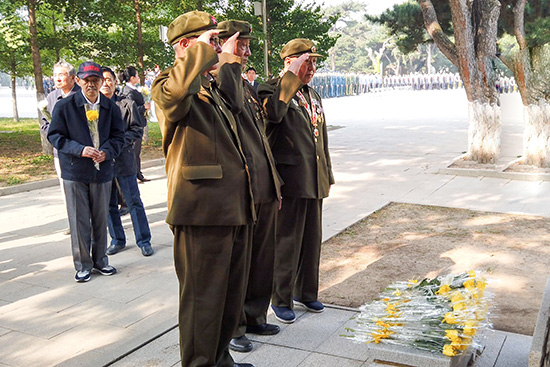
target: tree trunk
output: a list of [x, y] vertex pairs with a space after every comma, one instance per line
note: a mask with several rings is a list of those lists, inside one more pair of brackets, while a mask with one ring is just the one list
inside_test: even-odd
[[500, 154], [500, 135], [501, 131], [500, 116], [500, 108], [498, 104], [498, 94], [495, 87], [496, 78], [493, 61], [496, 56], [496, 44], [498, 19], [500, 12], [500, 3], [496, 0], [449, 0], [451, 11], [454, 35], [454, 43], [444, 34], [438, 21], [436, 12], [431, 0], [418, 0], [421, 7], [426, 28], [434, 41], [441, 51], [458, 69], [469, 101], [468, 142], [468, 150], [466, 159], [475, 161], [479, 163], [496, 163]]
[[143, 85], [144, 85], [145, 81], [144, 58], [143, 42], [142, 35], [142, 23], [141, 19], [140, 0], [134, 0], [134, 6], [136, 14], [137, 39], [138, 59], [139, 71], [139, 75]]
[[550, 167], [550, 107], [548, 99], [550, 95], [550, 76], [548, 72], [550, 68], [550, 45], [529, 48], [525, 37], [524, 16], [526, 0], [519, 0], [514, 7], [514, 33], [520, 50], [511, 58], [501, 57], [502, 61], [512, 70], [521, 96], [524, 109], [523, 155], [520, 163], [542, 167]]
[[13, 115], [13, 119], [15, 122], [19, 122], [18, 110], [17, 106], [16, 85], [16, 66], [15, 59], [12, 55], [11, 70], [11, 87], [12, 97]]
[[500, 153], [500, 138], [501, 134], [500, 111], [500, 107], [495, 104], [486, 103], [478, 101], [469, 102], [468, 127], [468, 146], [467, 159], [485, 164], [490, 163], [495, 163]]
[[550, 167], [550, 151], [549, 147], [550, 141], [550, 104], [545, 100], [541, 100], [536, 104], [531, 104], [524, 107], [524, 123], [523, 146], [523, 155], [521, 161], [522, 164], [532, 165], [546, 168]]
[[[29, 17], [29, 23], [30, 43], [33, 62], [34, 73], [35, 77], [36, 93], [37, 103], [45, 98], [44, 94], [42, 70], [40, 52], [38, 44], [38, 35], [36, 21], [36, 14], [37, 0], [27, 0], [27, 4]], [[42, 148], [42, 152], [45, 154], [52, 154], [52, 147], [46, 137], [46, 135], [41, 129], [41, 135], [40, 133]], [[40, 111], [37, 110], [37, 116], [40, 116]], [[40, 125], [42, 124], [40, 117], [38, 120]]]
[[426, 45], [427, 52], [427, 56], [426, 65], [427, 74], [431, 74], [433, 73], [432, 68], [432, 60], [433, 44], [430, 43]]

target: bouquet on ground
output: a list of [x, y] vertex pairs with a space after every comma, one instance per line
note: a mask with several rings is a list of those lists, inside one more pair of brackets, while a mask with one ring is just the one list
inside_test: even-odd
[[352, 335], [344, 335], [356, 341], [371, 343], [383, 343], [414, 347], [418, 349], [439, 353], [452, 357], [463, 352], [471, 345], [475, 345], [475, 335], [482, 328], [486, 328], [491, 326], [487, 319], [490, 297], [485, 291], [486, 279], [478, 272], [470, 271], [457, 275], [440, 276], [434, 279], [413, 280], [393, 283], [381, 293], [380, 299], [361, 307], [361, 313], [356, 319], [357, 327], [346, 329]]
[[[91, 137], [94, 148], [99, 149], [100, 144], [100, 140], [98, 127], [99, 117], [99, 105], [95, 105], [85, 104], [86, 116], [90, 133], [90, 137]], [[99, 172], [100, 168], [100, 163], [94, 162], [95, 167]]]

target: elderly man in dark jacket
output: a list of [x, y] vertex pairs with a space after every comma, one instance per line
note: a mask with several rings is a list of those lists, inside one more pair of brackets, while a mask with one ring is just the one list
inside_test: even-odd
[[115, 102], [121, 111], [125, 126], [124, 145], [120, 155], [116, 158], [115, 165], [116, 177], [113, 181], [109, 210], [108, 224], [109, 232], [112, 238], [111, 244], [107, 250], [107, 255], [114, 255], [126, 246], [126, 239], [118, 208], [118, 196], [117, 183], [128, 206], [131, 217], [136, 242], [144, 256], [150, 256], [154, 252], [151, 246], [151, 234], [147, 218], [141, 198], [136, 178], [137, 170], [134, 149], [135, 142], [141, 140], [143, 131], [137, 106], [133, 100], [115, 94], [116, 84], [116, 76], [110, 68], [103, 67], [103, 86], [99, 89], [101, 93]]
[[78, 282], [88, 282], [92, 269], [104, 275], [113, 275], [117, 270], [109, 265], [106, 253], [107, 243], [107, 211], [114, 171], [114, 160], [119, 154], [124, 142], [124, 128], [120, 110], [113, 101], [98, 94], [103, 81], [103, 76], [100, 66], [94, 62], [87, 61], [80, 65], [77, 75], [77, 81], [82, 90], [58, 102], [54, 110], [47, 138], [58, 151], [68, 211], [74, 265], [77, 272], [74, 279]]

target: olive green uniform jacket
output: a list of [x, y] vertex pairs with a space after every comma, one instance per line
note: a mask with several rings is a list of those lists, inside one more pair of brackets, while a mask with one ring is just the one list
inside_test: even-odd
[[[165, 70], [155, 79], [152, 89], [152, 96], [157, 109], [157, 115], [163, 136], [163, 148], [166, 159], [166, 169], [168, 184], [168, 213], [166, 221], [172, 225], [210, 226], [235, 226], [251, 224], [254, 219], [254, 205], [248, 169], [237, 130], [236, 122], [231, 112], [223, 101], [219, 100], [219, 94], [211, 91], [211, 81], [202, 73], [218, 62], [218, 55], [209, 45], [199, 42], [186, 51], [186, 57], [178, 58], [172, 67]], [[240, 64], [240, 58], [227, 53], [221, 53], [219, 59], [220, 68], [236, 63]], [[235, 88], [241, 80], [240, 73], [233, 74]]]
[[[302, 84], [299, 78], [291, 72], [287, 72], [281, 77], [260, 85], [258, 90], [258, 94], [267, 114], [268, 121], [266, 130], [277, 165], [277, 169], [283, 180], [282, 195], [296, 198], [321, 199], [328, 196], [330, 185], [334, 184], [334, 180], [328, 148], [328, 136], [326, 122], [321, 102], [321, 97], [312, 89]], [[314, 127], [304, 105], [297, 95], [297, 91], [302, 91], [310, 106], [316, 109], [319, 117], [317, 126], [318, 136], [314, 135]], [[309, 101], [309, 91], [315, 101]]]

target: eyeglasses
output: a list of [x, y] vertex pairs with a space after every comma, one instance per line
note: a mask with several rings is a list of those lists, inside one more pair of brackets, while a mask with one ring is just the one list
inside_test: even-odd
[[210, 44], [214, 46], [218, 46], [220, 45], [220, 41], [219, 37], [215, 36], [210, 39]]

